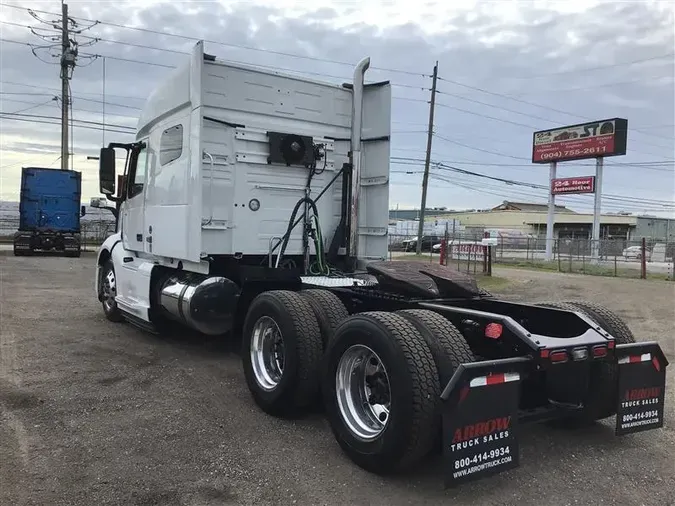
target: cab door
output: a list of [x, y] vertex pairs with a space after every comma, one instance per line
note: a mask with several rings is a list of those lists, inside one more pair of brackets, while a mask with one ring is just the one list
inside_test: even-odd
[[145, 240], [144, 231], [144, 204], [147, 173], [148, 145], [148, 140], [144, 139], [139, 153], [131, 159], [126, 187], [126, 197], [122, 213], [122, 238], [125, 249], [140, 252], [144, 251], [144, 244]]

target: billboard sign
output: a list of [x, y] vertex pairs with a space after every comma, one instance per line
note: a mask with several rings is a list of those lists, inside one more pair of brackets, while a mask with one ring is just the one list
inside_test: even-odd
[[546, 163], [602, 157], [625, 155], [627, 139], [627, 119], [614, 118], [554, 129], [535, 132], [533, 138], [532, 163]]
[[576, 194], [595, 193], [595, 176], [582, 176], [580, 177], [565, 178], [553, 179], [551, 185], [551, 193], [555, 195], [558, 194]]

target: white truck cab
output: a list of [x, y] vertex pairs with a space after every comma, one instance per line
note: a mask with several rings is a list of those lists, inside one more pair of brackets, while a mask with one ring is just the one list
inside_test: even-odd
[[227, 332], [231, 314], [212, 325], [190, 320], [179, 306], [171, 306], [175, 283], [187, 290], [178, 299], [189, 306], [190, 294], [209, 286], [209, 296], [235, 297], [244, 288], [245, 280], [268, 279], [270, 267], [308, 276], [330, 278], [331, 271], [351, 272], [369, 261], [386, 258], [387, 248], [391, 90], [389, 83], [363, 84], [369, 58], [356, 65], [353, 83], [337, 85], [221, 61], [203, 52], [203, 42], [198, 42], [187, 60], [151, 94], [140, 115], [135, 143], [114, 143], [100, 150], [100, 190], [118, 207], [118, 229], [99, 249], [96, 291], [108, 316], [150, 326], [161, 313], [205, 332]]

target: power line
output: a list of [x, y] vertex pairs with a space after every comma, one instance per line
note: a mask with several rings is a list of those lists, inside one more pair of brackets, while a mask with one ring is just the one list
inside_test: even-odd
[[509, 124], [526, 128], [533, 131], [537, 129], [528, 124], [520, 123], [505, 119], [492, 116], [460, 108], [455, 107], [444, 103], [439, 102], [435, 105], [445, 108], [447, 108], [468, 114]]
[[533, 115], [504, 107], [484, 102], [459, 95], [451, 93], [441, 90], [437, 91], [440, 94], [451, 96], [458, 99], [482, 105], [489, 107], [494, 108], [521, 115], [535, 119], [545, 121], [552, 123], [558, 123], [555, 121], [550, 119], [539, 116]]
[[[453, 161], [447, 161], [447, 163], [454, 163], [468, 165], [479, 165], [499, 167], [521, 167], [532, 168], [537, 164], [528, 163], [530, 164], [503, 163], [487, 162], [483, 162], [476, 160], [457, 160]], [[622, 166], [644, 168], [651, 168], [651, 166], [660, 167], [672, 166], [675, 167], [675, 160], [671, 161], [626, 162], [616, 162], [611, 165], [616, 166]], [[569, 161], [571, 162], [565, 162], [565, 166], [576, 167], [596, 167], [595, 163], [582, 163]], [[414, 150], [422, 154], [423, 150]], [[506, 156], [501, 153], [497, 153], [501, 156]]]
[[512, 155], [507, 154], [493, 151], [487, 149], [471, 146], [448, 138], [439, 134], [435, 133], [433, 134], [440, 139], [450, 143], [458, 145], [469, 149], [495, 155], [500, 156], [506, 157], [519, 160], [529, 160], [529, 158]]
[[[10, 113], [0, 112], [1, 119], [16, 120], [25, 119], [25, 121], [38, 120], [60, 120], [60, 118], [55, 116], [37, 115], [17, 113]], [[123, 125], [105, 124], [106, 128], [118, 129], [122, 133], [134, 134], [135, 128]], [[74, 122], [82, 123], [86, 125], [90, 125], [103, 126], [104, 124], [100, 122], [84, 120], [77, 120], [73, 119]], [[35, 121], [39, 123], [41, 121]]]
[[[198, 38], [170, 32], [130, 26], [116, 23], [90, 19], [82, 17], [73, 17], [73, 19], [85, 21], [125, 29], [157, 35], [178, 38], [185, 40], [196, 41], [202, 40], [208, 43], [224, 46], [276, 55], [325, 63], [329, 63], [348, 66], [353, 68], [356, 64], [337, 60], [332, 60], [321, 57], [314, 57], [306, 55], [301, 55], [280, 51], [255, 47], [232, 43]], [[373, 66], [372, 69], [376, 70], [430, 78], [432, 76], [425, 73], [391, 68]], [[20, 10], [29, 11], [26, 8], [14, 5], [4, 3], [0, 3], [0, 5]], [[51, 15], [56, 14], [46, 11], [31, 9], [35, 12]]]
[[[479, 148], [455, 141], [435, 133], [436, 136], [448, 142], [462, 146], [469, 149], [511, 158], [525, 160], [530, 160], [529, 158], [506, 154], [507, 153], [496, 152], [482, 148]], [[470, 113], [480, 116], [499, 121], [511, 123], [510, 121], [476, 113]], [[636, 153], [642, 153], [667, 159], [665, 156], [653, 153], [644, 152], [633, 149]], [[536, 127], [519, 124], [522, 126], [527, 126], [532, 131], [536, 130]], [[438, 103], [437, 105], [444, 107], [446, 105]], [[612, 166], [617, 164], [608, 164]]]
[[[21, 86], [36, 89], [51, 90], [58, 91], [58, 89], [49, 87], [33, 85], [8, 81], [4, 81], [0, 80], [0, 84], [5, 84], [17, 86]], [[54, 94], [37, 93], [15, 92], [10, 92], [0, 91], [0, 95], [4, 94], [15, 95], [50, 96]], [[121, 104], [113, 102], [108, 102], [106, 99], [105, 104], [117, 107], [137, 110], [141, 111], [141, 107], [132, 106], [125, 104]], [[119, 98], [145, 101], [147, 98], [139, 97], [105, 94], [108, 96]], [[73, 97], [81, 100], [100, 103], [103, 103], [103, 100], [87, 98], [78, 96]], [[93, 92], [78, 92], [78, 94], [85, 94], [101, 96], [101, 93]]]
[[621, 86], [649, 81], [654, 85], [653, 81], [655, 78], [666, 77], [664, 76], [657, 76], [651, 75], [628, 81], [616, 81], [572, 88], [553, 89], [535, 90], [520, 93], [520, 95], [528, 95], [544, 93], [563, 93], [593, 89], [606, 87]]
[[21, 113], [50, 104], [57, 98], [55, 97], [45, 102], [39, 103], [37, 104], [31, 103], [32, 105], [28, 107], [14, 111], [10, 113], [2, 113], [5, 114], [13, 114], [15, 115]]
[[[544, 189], [548, 191], [549, 187], [546, 185], [526, 182], [489, 175], [460, 168], [443, 161], [436, 161], [432, 163], [436, 169], [449, 171], [459, 173], [465, 175], [487, 179], [510, 185], [519, 186], [536, 189]], [[637, 200], [657, 204], [663, 204], [675, 206], [675, 202], [671, 201], [656, 199], [635, 199], [634, 197], [628, 196], [610, 194], [606, 194], [602, 196], [611, 200], [623, 200], [632, 201]], [[414, 158], [392, 157], [392, 161], [407, 163], [418, 167], [423, 160]]]
[[[281, 71], [298, 74], [303, 74], [333, 79], [346, 80], [352, 79], [351, 77], [343, 76], [339, 76], [318, 72], [291, 69], [284, 67], [273, 66], [261, 64], [254, 64], [239, 60], [231, 60], [218, 60], [227, 63], [239, 65], [253, 66], [275, 71]], [[175, 65], [166, 64], [144, 60], [134, 59], [96, 53], [80, 53], [81, 55], [95, 59], [102, 58], [129, 63], [153, 66], [169, 69], [176, 69]], [[428, 90], [428, 88], [421, 86], [416, 86], [407, 84], [391, 83], [393, 87], [405, 88], [423, 90]], [[33, 47], [30, 43], [5, 39], [0, 39], [0, 41], [25, 45]], [[397, 99], [408, 99], [399, 97], [391, 97]], [[150, 48], [154, 50], [159, 48]], [[118, 43], [125, 44], [123, 42]]]
[[[514, 96], [489, 90], [475, 86], [469, 85], [453, 80], [444, 78], [440, 75], [438, 79], [454, 85], [482, 93], [524, 104], [548, 110], [573, 117], [589, 121], [593, 121], [596, 119], [590, 117], [551, 107], [547, 105], [521, 99]], [[654, 134], [641, 132], [641, 129], [631, 127], [631, 131], [636, 131], [648, 136], [655, 136]]]
[[[507, 191], [502, 187], [497, 186], [482, 182], [478, 185], [477, 183], [455, 177], [451, 179], [439, 174], [432, 173], [431, 177], [437, 180], [443, 181], [452, 184], [443, 188], [449, 188], [453, 186], [462, 188], [482, 194], [489, 194], [509, 199], [518, 198], [523, 198], [531, 201], [533, 197], [542, 200], [546, 199], [545, 193], [536, 193], [542, 190], [528, 190], [527, 192], [511, 188]], [[634, 205], [635, 200], [631, 200], [626, 203], [618, 202], [606, 202], [602, 205], [605, 209], [614, 210], [640, 209], [650, 211], [661, 211], [665, 209], [663, 205], [647, 203], [642, 203], [642, 207]], [[579, 200], [574, 200], [567, 204], [577, 208], [588, 209], [592, 209], [592, 205]], [[391, 171], [395, 174], [422, 174], [422, 170], [416, 171], [407, 171]], [[573, 196], [560, 197], [562, 198], [570, 198], [574, 197], [585, 198], [581, 195]], [[391, 183], [395, 185], [399, 185], [402, 183]]]
[[[439, 179], [450, 183], [456, 186], [473, 190], [477, 192], [497, 195], [507, 199], [522, 198], [531, 201], [532, 197], [545, 200], [547, 193], [540, 193], [544, 189], [528, 189], [527, 191], [511, 188], [507, 189], [503, 187], [483, 182], [479, 184], [474, 181], [459, 178], [455, 176], [451, 179], [436, 173], [430, 175], [435, 179]], [[630, 208], [656, 211], [671, 209], [667, 205], [641, 201], [633, 199], [627, 200], [615, 199], [611, 201], [602, 203], [605, 209], [625, 210]], [[568, 195], [560, 198], [565, 199], [571, 199], [568, 205], [572, 205], [576, 207], [592, 208], [592, 205], [575, 199], [582, 199], [585, 197], [581, 195], [572, 196]], [[396, 174], [422, 174], [422, 171], [392, 171]], [[495, 190], [491, 192], [490, 189]]]
[[[40, 105], [47, 105], [52, 104], [55, 100], [52, 99], [44, 103], [36, 104], [33, 102], [11, 99], [2, 99], [2, 102], [8, 102], [28, 104], [32, 104], [36, 107]], [[74, 111], [96, 114], [100, 113], [100, 111], [88, 109], [73, 108]], [[117, 117], [123, 118], [138, 119], [137, 115], [134, 116], [117, 113], [113, 113], [110, 115]], [[13, 111], [13, 113], [25, 112], [23, 109], [18, 111]]]
[[512, 76], [504, 77], [504, 79], [519, 79], [528, 80], [563, 75], [567, 75], [573, 73], [592, 71], [633, 65], [656, 60], [675, 57], [675, 53], [668, 53], [668, 54], [649, 57], [628, 62], [623, 62], [614, 64], [583, 68], [579, 69], [573, 69], [536, 75], [522, 76]]
[[[7, 117], [3, 116], [3, 113], [0, 113], [0, 119], [12, 121], [27, 122], [35, 124], [56, 125], [61, 125], [60, 121], [50, 121], [35, 119], [15, 117]], [[84, 129], [88, 129], [101, 131], [103, 127], [99, 126], [79, 125], [73, 125], [74, 128]], [[106, 131], [122, 134], [130, 135], [134, 135], [133, 132], [118, 130], [110, 130], [106, 128]]]
[[[544, 185], [502, 178], [485, 174], [470, 171], [440, 162], [436, 166], [440, 169], [492, 180], [512, 185], [538, 189], [544, 189], [548, 191], [549, 187]], [[675, 207], [675, 203], [671, 201], [652, 199], [635, 199], [634, 197], [608, 194], [606, 194], [602, 197], [609, 200], [617, 200], [640, 201], [658, 204], [662, 204]]]
[[[459, 182], [453, 179], [444, 178], [444, 176], [434, 175], [434, 178], [468, 190], [483, 194], [490, 194], [510, 199], [515, 195], [519, 198], [528, 198], [530, 199], [534, 196], [539, 200], [545, 201], [546, 197], [543, 193], [534, 195], [530, 192], [527, 193], [510, 190], [508, 194], [493, 185], [486, 185], [483, 183], [478, 186], [473, 186], [464, 182]], [[660, 206], [655, 206], [646, 204], [642, 206], [632, 204], [628, 205], [617, 203], [606, 202], [602, 206], [608, 210], [615, 211], [631, 209], [647, 211], [660, 211], [667, 210]], [[562, 202], [565, 205], [583, 209], [591, 210], [593, 206], [587, 203], [578, 201]]]

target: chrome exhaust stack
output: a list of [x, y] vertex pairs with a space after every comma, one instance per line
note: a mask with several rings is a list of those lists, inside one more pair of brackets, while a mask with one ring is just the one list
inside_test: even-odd
[[358, 243], [359, 239], [358, 228], [360, 186], [361, 180], [361, 139], [363, 104], [363, 94], [365, 77], [365, 73], [369, 67], [370, 63], [370, 58], [366, 57], [358, 63], [354, 71], [353, 80], [353, 97], [350, 154], [350, 162], [352, 167], [351, 176], [351, 195], [349, 205], [349, 219], [348, 255], [355, 260], [358, 256]]

